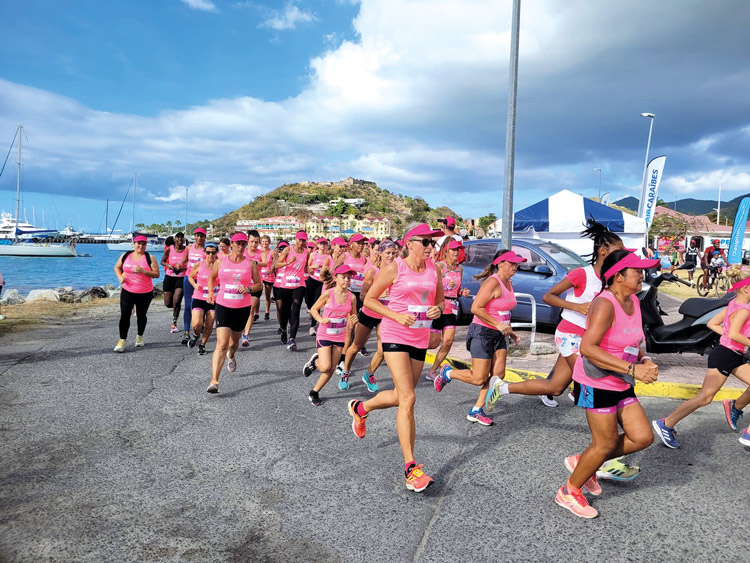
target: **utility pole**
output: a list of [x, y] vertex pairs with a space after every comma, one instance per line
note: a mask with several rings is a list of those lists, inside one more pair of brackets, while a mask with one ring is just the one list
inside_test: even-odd
[[508, 109], [506, 136], [505, 167], [505, 180], [503, 204], [502, 231], [502, 248], [511, 249], [513, 222], [514, 159], [515, 155], [515, 137], [518, 75], [518, 52], [520, 28], [520, 8], [521, 0], [514, 0], [513, 5], [510, 53]]

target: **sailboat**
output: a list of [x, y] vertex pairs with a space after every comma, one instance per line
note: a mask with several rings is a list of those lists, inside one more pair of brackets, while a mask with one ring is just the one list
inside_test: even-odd
[[[137, 234], [135, 231], [135, 216], [136, 200], [137, 178], [137, 173], [134, 174], [133, 197], [133, 209], [132, 213], [130, 242], [107, 243], [108, 250], [122, 252], [134, 249], [133, 248], [132, 238]], [[148, 240], [146, 250], [151, 253], [164, 253], [164, 246], [155, 240]]]
[[20, 194], [22, 143], [22, 135], [23, 125], [18, 125], [18, 162], [16, 209], [12, 240], [4, 240], [0, 241], [0, 256], [21, 256], [44, 257], [76, 257], [75, 244], [65, 245], [45, 243], [29, 242], [23, 242], [19, 241], [19, 235], [33, 236], [33, 233], [24, 233], [20, 223]]

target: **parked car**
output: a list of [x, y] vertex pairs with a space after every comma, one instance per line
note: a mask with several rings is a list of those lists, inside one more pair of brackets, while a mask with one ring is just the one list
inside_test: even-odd
[[[526, 293], [532, 295], [536, 301], [537, 324], [555, 326], [560, 322], [561, 309], [547, 305], [542, 298], [546, 292], [565, 277], [569, 271], [588, 264], [583, 258], [571, 251], [552, 242], [522, 239], [513, 239], [512, 250], [528, 260], [520, 265], [512, 280], [515, 293]], [[480, 282], [472, 277], [481, 272], [492, 260], [495, 254], [501, 248], [501, 239], [483, 239], [464, 242], [467, 259], [463, 264], [462, 287], [469, 288], [471, 296], [460, 298], [459, 324], [469, 324], [472, 318], [471, 309], [473, 299], [479, 290]], [[531, 303], [529, 299], [520, 297], [516, 308], [511, 313], [512, 322], [531, 322]]]
[[742, 254], [742, 258], [741, 261], [743, 265], [750, 265], [750, 250], [743, 250]]

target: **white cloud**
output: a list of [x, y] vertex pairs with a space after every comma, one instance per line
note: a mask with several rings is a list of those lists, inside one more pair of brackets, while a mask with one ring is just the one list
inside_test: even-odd
[[292, 3], [288, 3], [282, 11], [275, 10], [270, 17], [260, 24], [260, 27], [267, 28], [279, 31], [294, 29], [300, 24], [314, 23], [318, 19], [312, 12], [301, 10]]
[[218, 11], [215, 5], [209, 0], [180, 0], [185, 4], [191, 8], [199, 11], [216, 12]]

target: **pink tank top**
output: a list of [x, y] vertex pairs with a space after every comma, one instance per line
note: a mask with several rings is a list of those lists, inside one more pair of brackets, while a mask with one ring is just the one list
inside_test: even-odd
[[292, 289], [305, 286], [304, 270], [308, 257], [307, 249], [301, 252], [297, 252], [292, 246], [289, 251], [287, 258], [295, 257], [295, 260], [285, 267], [284, 283], [283, 288]]
[[208, 283], [211, 269], [205, 260], [201, 262], [201, 263], [195, 278], [198, 286], [194, 293], [194, 298], [206, 301], [208, 298]]
[[151, 270], [151, 266], [148, 262], [145, 255], [135, 260], [135, 253], [130, 253], [122, 264], [122, 268], [124, 276], [124, 281], [121, 287], [131, 293], [148, 293], [153, 291], [153, 278], [141, 273], [134, 272], [135, 266], [140, 266], [146, 270]]
[[352, 274], [351, 281], [350, 290], [357, 293], [361, 292], [364, 275], [366, 268], [367, 258], [361, 254], [359, 258], [352, 257], [350, 253], [346, 251], [343, 264], [355, 270], [355, 274]]
[[444, 314], [454, 314], [458, 313], [458, 292], [461, 286], [462, 278], [461, 269], [449, 270], [447, 264], [440, 262], [442, 270], [442, 279], [445, 301], [445, 307]]
[[331, 256], [327, 254], [321, 254], [316, 251], [313, 255], [312, 261], [310, 265], [310, 277], [317, 281], [322, 281], [320, 277], [324, 266], [327, 266], [329, 270], [333, 270], [333, 260]]
[[266, 265], [261, 267], [260, 270], [261, 277], [264, 282], [268, 282], [273, 283], [275, 280], [275, 274], [271, 270], [271, 266], [270, 262], [272, 261], [273, 253], [270, 249], [265, 252], [261, 251], [260, 262], [267, 262]]
[[254, 284], [252, 272], [252, 261], [245, 257], [241, 262], [235, 263], [228, 259], [222, 261], [218, 273], [218, 278], [220, 287], [216, 303], [228, 308], [241, 308], [250, 306], [252, 301], [250, 293], [241, 294], [238, 290], [242, 287], [248, 287]]
[[205, 259], [205, 251], [203, 247], [195, 248], [195, 245], [191, 245], [189, 248], [188, 253], [187, 272], [190, 272], [195, 264]]
[[319, 323], [316, 337], [318, 341], [324, 340], [345, 343], [347, 316], [351, 313], [353, 294], [347, 291], [347, 298], [345, 304], [338, 304], [335, 299], [335, 289], [331, 287], [328, 301], [320, 313], [322, 318], [328, 318], [332, 321], [325, 325]]
[[[174, 246], [169, 247], [169, 248], [169, 254], [167, 260], [167, 264], [170, 266], [176, 267], [184, 261], [189, 248], [185, 247], [181, 252], [176, 251]], [[176, 277], [184, 277], [186, 273], [186, 269], [181, 270], [181, 272], [176, 274], [172, 272], [170, 268], [166, 269], [165, 275]]]
[[[636, 295], [631, 295], [634, 309], [632, 316], [628, 316], [622, 308], [616, 297], [610, 291], [606, 290], [601, 293], [594, 300], [607, 299], [613, 304], [615, 315], [614, 325], [605, 333], [599, 346], [614, 357], [633, 363], [638, 362], [639, 348], [644, 338], [641, 316], [640, 305]], [[630, 386], [627, 382], [614, 376], [606, 376], [598, 379], [589, 377], [585, 373], [581, 355], [576, 360], [573, 372], [573, 379], [583, 385], [604, 390], [621, 391], [627, 390]]]
[[[361, 310], [365, 314], [370, 317], [376, 319], [381, 319], [384, 317], [380, 314], [375, 312], [364, 306], [363, 306]], [[388, 306], [390, 302], [389, 293], [388, 287], [383, 294], [377, 300], [386, 306]], [[375, 271], [372, 283], [381, 269], [376, 266], [371, 266], [366, 272], [370, 269], [376, 270]]]
[[421, 349], [426, 349], [429, 343], [429, 333], [431, 321], [427, 316], [427, 310], [434, 304], [438, 280], [436, 268], [433, 263], [425, 261], [425, 270], [420, 273], [411, 270], [404, 260], [399, 257], [394, 261], [397, 265], [397, 276], [395, 282], [389, 287], [389, 309], [399, 313], [410, 313], [416, 317], [415, 323], [408, 328], [384, 316], [381, 325], [381, 342], [386, 343], [395, 343], [408, 345]]
[[[731, 315], [739, 310], [744, 309], [750, 311], [750, 305], [742, 304], [738, 303], [736, 298], [728, 304], [725, 315], [723, 325], [723, 332], [720, 340], [720, 344], [727, 348], [741, 353], [745, 352], [746, 347], [742, 344], [733, 340], [729, 337], [730, 319]], [[743, 336], [748, 337], [750, 334], [750, 315], [747, 321], [745, 322], [740, 331]]]
[[[511, 317], [510, 311], [517, 305], [517, 301], [511, 283], [509, 288], [505, 286], [500, 278], [496, 273], [491, 276], [497, 281], [502, 289], [502, 294], [499, 298], [491, 299], [485, 308], [488, 314], [493, 318], [504, 324], [509, 324]], [[497, 327], [487, 323], [475, 315], [473, 318], [472, 323], [497, 330]]]

